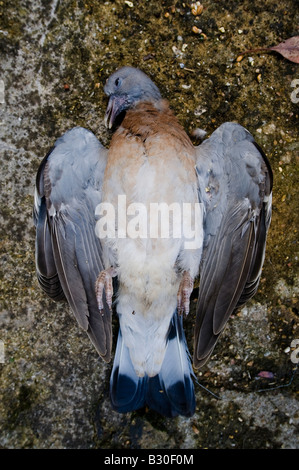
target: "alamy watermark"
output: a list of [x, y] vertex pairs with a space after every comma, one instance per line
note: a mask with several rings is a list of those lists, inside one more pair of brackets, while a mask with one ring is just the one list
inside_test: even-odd
[[152, 239], [164, 238], [184, 239], [184, 249], [197, 249], [202, 246], [203, 238], [203, 203], [176, 203], [168, 204], [163, 202], [159, 203], [151, 203], [147, 205], [140, 203], [133, 203], [127, 204], [127, 200], [126, 195], [118, 195], [117, 208], [112, 204], [107, 202], [103, 202], [98, 205], [95, 213], [98, 220], [96, 224], [96, 235], [101, 239], [129, 238], [134, 239], [138, 238], [143, 239], [151, 238]]
[[5, 348], [4, 343], [1, 339], [0, 341], [0, 364], [5, 362]]
[[0, 104], [4, 104], [5, 102], [5, 87], [4, 82], [1, 78], [0, 81]]
[[290, 358], [292, 363], [297, 364], [299, 363], [299, 339], [293, 339], [291, 343], [291, 348], [295, 348], [292, 352]]
[[294, 79], [293, 81], [292, 79], [291, 86], [292, 88], [296, 88], [294, 89], [296, 90], [292, 91], [290, 98], [291, 96], [291, 101], [296, 104], [299, 102], [299, 79]]

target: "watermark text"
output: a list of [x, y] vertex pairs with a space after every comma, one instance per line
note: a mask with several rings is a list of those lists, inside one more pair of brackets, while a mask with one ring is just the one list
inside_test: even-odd
[[176, 202], [169, 204], [164, 202], [158, 203], [153, 202], [147, 205], [140, 203], [133, 203], [127, 204], [127, 200], [126, 195], [118, 195], [117, 207], [110, 203], [106, 202], [100, 203], [96, 208], [95, 214], [98, 219], [96, 225], [96, 234], [101, 240], [106, 238], [113, 239], [118, 238], [145, 239], [149, 238], [154, 239], [160, 238], [165, 239], [171, 238], [184, 240], [184, 249], [197, 249], [202, 246], [203, 236], [203, 204], [199, 203], [180, 203]]
[[296, 89], [291, 93], [291, 101], [296, 104], [299, 102], [299, 79], [293, 79], [291, 83], [291, 87]]

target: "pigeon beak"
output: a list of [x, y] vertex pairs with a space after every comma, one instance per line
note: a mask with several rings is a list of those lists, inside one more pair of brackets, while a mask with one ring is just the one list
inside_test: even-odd
[[125, 95], [117, 96], [119, 95], [111, 95], [109, 99], [108, 105], [106, 111], [104, 119], [105, 126], [110, 130], [113, 126], [117, 117], [120, 113], [128, 108], [128, 103], [127, 96]]

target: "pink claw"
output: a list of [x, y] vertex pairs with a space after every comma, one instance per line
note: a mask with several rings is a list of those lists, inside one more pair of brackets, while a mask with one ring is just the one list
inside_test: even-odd
[[112, 303], [113, 289], [112, 278], [116, 276], [117, 274], [116, 270], [112, 266], [106, 270], [101, 271], [96, 281], [95, 287], [96, 297], [99, 309], [102, 314], [104, 308], [103, 301], [103, 294], [105, 288], [105, 292], [107, 304], [110, 310], [112, 309]]
[[178, 312], [180, 315], [184, 313], [188, 315], [190, 308], [190, 297], [193, 290], [194, 282], [192, 277], [191, 277], [189, 272], [185, 271], [184, 271], [182, 279], [180, 283], [180, 284], [177, 296], [177, 308]]

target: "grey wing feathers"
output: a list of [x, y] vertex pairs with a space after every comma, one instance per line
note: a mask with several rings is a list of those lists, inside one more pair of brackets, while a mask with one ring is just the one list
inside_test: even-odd
[[267, 232], [270, 224], [271, 212], [272, 172], [269, 163], [249, 132], [236, 123], [225, 123], [197, 148], [197, 168], [200, 197], [205, 207], [204, 231], [205, 235], [203, 255], [200, 270], [200, 282], [195, 330], [194, 359], [194, 367], [201, 367], [211, 355], [218, 338], [231, 314], [241, 305], [254, 295], [258, 287], [264, 258]]
[[111, 314], [106, 304], [103, 315], [99, 313], [95, 295], [95, 282], [98, 275], [103, 268], [102, 251], [101, 244], [95, 233], [95, 208], [101, 201], [101, 190], [106, 163], [107, 151], [90, 131], [79, 127], [67, 132], [59, 139], [41, 164], [37, 176], [35, 198], [34, 216], [36, 227], [36, 257], [37, 277], [42, 288], [50, 297], [56, 300], [66, 298], [79, 324], [87, 333], [100, 354], [106, 361], [110, 361], [111, 349]]
[[44, 291], [52, 298], [57, 301], [65, 299], [65, 297], [59, 278], [53, 254], [50, 228], [48, 222], [46, 202], [44, 192], [42, 175], [47, 158], [51, 151], [46, 156], [41, 164], [37, 175], [34, 202], [33, 215], [36, 231], [35, 251], [37, 276], [39, 283]]

